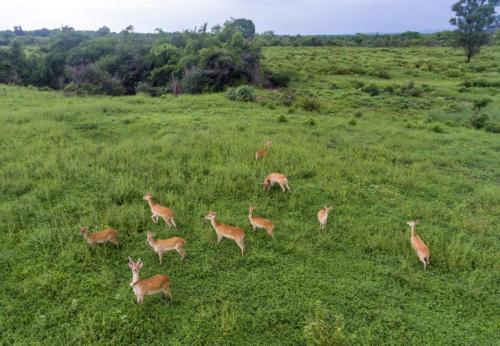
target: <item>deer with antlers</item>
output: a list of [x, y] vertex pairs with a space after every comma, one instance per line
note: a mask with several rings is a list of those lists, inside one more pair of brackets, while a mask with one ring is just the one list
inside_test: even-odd
[[132, 281], [130, 284], [136, 297], [137, 304], [143, 304], [144, 298], [146, 296], [155, 294], [162, 293], [172, 301], [172, 296], [170, 286], [170, 278], [164, 274], [160, 274], [149, 278], [143, 279], [139, 279], [139, 271], [143, 266], [143, 262], [139, 259], [136, 263], [129, 257], [128, 265], [132, 272]]

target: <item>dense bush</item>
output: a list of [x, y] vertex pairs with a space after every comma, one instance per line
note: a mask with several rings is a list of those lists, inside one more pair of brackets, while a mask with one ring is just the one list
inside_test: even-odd
[[372, 83], [360, 89], [362, 90], [362, 91], [367, 93], [371, 95], [372, 96], [376, 96], [380, 94], [380, 90], [378, 86], [377, 85]]
[[292, 73], [291, 71], [281, 70], [271, 71], [273, 70], [265, 70], [264, 73], [264, 78], [269, 82], [272, 87], [287, 87], [290, 82], [292, 78]]
[[468, 120], [468, 125], [474, 128], [479, 129], [484, 128], [487, 123], [488, 123], [489, 117], [487, 114], [483, 113], [478, 113], [480, 114], [473, 114]]
[[300, 103], [300, 107], [306, 111], [311, 112], [316, 112], [320, 111], [321, 105], [319, 101], [316, 97], [309, 95], [305, 95], [301, 98]]
[[229, 88], [226, 92], [226, 97], [230, 100], [235, 101], [239, 101], [248, 102], [255, 101], [255, 90], [256, 89], [251, 86], [247, 85], [242, 85], [234, 89], [233, 87]]

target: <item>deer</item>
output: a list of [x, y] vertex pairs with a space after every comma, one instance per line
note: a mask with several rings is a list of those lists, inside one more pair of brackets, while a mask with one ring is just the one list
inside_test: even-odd
[[273, 231], [275, 227], [275, 226], [272, 221], [271, 221], [267, 219], [255, 216], [252, 215], [253, 211], [257, 208], [250, 206], [248, 210], [249, 213], [248, 216], [251, 226], [252, 224], [253, 232], [255, 233], [257, 228], [259, 228], [264, 229], [267, 233], [269, 235], [274, 239], [274, 236]]
[[158, 222], [158, 217], [162, 217], [169, 228], [172, 227], [177, 228], [176, 224], [174, 220], [174, 214], [171, 209], [155, 203], [152, 196], [151, 192], [149, 192], [142, 198], [147, 201], [151, 210], [152, 214], [152, 219], [155, 224]]
[[142, 279], [139, 278], [139, 270], [143, 267], [143, 263], [141, 259], [136, 262], [134, 262], [129, 256], [128, 261], [128, 265], [132, 272], [132, 280], [130, 284], [136, 297], [137, 304], [142, 305], [144, 300], [144, 296], [162, 293], [172, 301], [172, 296], [170, 286], [170, 279], [167, 275], [163, 274], [159, 274], [150, 278]]
[[102, 231], [91, 233], [89, 232], [87, 227], [80, 227], [80, 232], [83, 236], [86, 242], [93, 247], [97, 244], [101, 244], [109, 242], [117, 246], [120, 244], [117, 239], [118, 231], [112, 228], [108, 228]]
[[333, 207], [329, 207], [325, 206], [325, 207], [319, 210], [317, 214], [317, 218], [320, 225], [320, 230], [324, 230], [325, 227], [327, 222], [329, 212], [332, 208]]
[[216, 220], [217, 215], [215, 211], [210, 211], [205, 217], [205, 219], [211, 221], [211, 224], [215, 231], [217, 235], [217, 243], [219, 244], [223, 237], [224, 238], [234, 240], [239, 247], [241, 251], [241, 255], [243, 256], [245, 248], [244, 241], [244, 237], [245, 235], [243, 230], [237, 227], [227, 225], [220, 223]]
[[255, 159], [254, 164], [257, 163], [258, 160], [268, 155], [268, 150], [269, 149], [270, 149], [272, 145], [272, 141], [270, 140], [266, 140], [262, 142], [268, 149], [265, 149], [260, 150], [256, 151], [255, 155]]
[[287, 188], [291, 193], [291, 190], [288, 185], [288, 180], [286, 176], [280, 173], [272, 173], [265, 177], [265, 178], [262, 184], [265, 191], [266, 190], [270, 191], [269, 190], [275, 183], [279, 184], [284, 194]]
[[147, 242], [151, 247], [159, 256], [159, 262], [161, 266], [163, 253], [168, 251], [175, 250], [180, 255], [182, 260], [183, 260], [186, 255], [184, 248], [183, 248], [186, 242], [186, 240], [180, 237], [173, 237], [168, 239], [160, 240], [155, 240], [152, 233], [148, 230], [147, 237]]
[[429, 260], [430, 252], [426, 244], [422, 240], [419, 235], [415, 232], [416, 226], [421, 221], [416, 220], [414, 221], [408, 221], [407, 223], [411, 229], [411, 243], [413, 248], [416, 252], [419, 259], [424, 265], [424, 271], [426, 268], [426, 266], [430, 264]]

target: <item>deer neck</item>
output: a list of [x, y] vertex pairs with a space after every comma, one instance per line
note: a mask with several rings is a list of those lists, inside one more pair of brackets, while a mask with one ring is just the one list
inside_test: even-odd
[[152, 238], [147, 240], [149, 241], [148, 242], [151, 247], [155, 247], [156, 243], [156, 240]]
[[152, 197], [151, 199], [148, 199], [147, 201], [150, 207], [150, 208], [154, 208], [153, 207], [155, 204], [153, 201]]
[[89, 236], [88, 231], [86, 231], [82, 233], [85, 240], [88, 240], [89, 238]]
[[415, 237], [416, 232], [415, 234], [415, 228], [417, 228], [413, 225], [412, 227], [411, 225], [411, 237]]
[[140, 279], [139, 276], [139, 272], [137, 271], [133, 271], [132, 274], [132, 281], [130, 285], [132, 287], [136, 285]]
[[218, 232], [218, 230], [221, 224], [220, 223], [215, 220], [217, 219], [213, 219], [212, 218], [211, 223], [216, 232]]

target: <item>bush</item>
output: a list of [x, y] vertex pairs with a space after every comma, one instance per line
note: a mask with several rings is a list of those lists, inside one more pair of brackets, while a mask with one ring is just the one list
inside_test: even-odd
[[436, 124], [434, 125], [430, 128], [431, 130], [432, 131], [436, 133], [443, 133], [445, 132], [443, 128], [440, 125]]
[[487, 106], [492, 100], [488, 98], [481, 98], [483, 99], [474, 100], [473, 103], [473, 109], [477, 111], [478, 111], [483, 108]]
[[255, 90], [256, 89], [251, 86], [247, 85], [242, 85], [234, 89], [233, 87], [229, 88], [226, 92], [226, 96], [229, 100], [236, 101], [248, 102], [255, 101]]
[[281, 70], [277, 71], [265, 70], [264, 73], [264, 78], [274, 87], [287, 87], [290, 82], [292, 78], [292, 72], [290, 71]]
[[372, 96], [376, 96], [380, 94], [380, 90], [378, 86], [372, 83], [366, 86], [361, 89], [362, 91], [367, 93], [371, 95]]
[[307, 345], [329, 346], [340, 345], [347, 345], [349, 341], [343, 330], [344, 328], [344, 319], [342, 315], [336, 316], [333, 326], [329, 320], [328, 311], [321, 306], [319, 302], [316, 302], [312, 315], [306, 322], [303, 332]]
[[282, 95], [281, 98], [281, 102], [284, 106], [288, 107], [292, 106], [296, 98], [295, 92], [292, 90], [285, 90]]
[[384, 69], [379, 69], [375, 71], [370, 75], [383, 79], [391, 79], [391, 76], [389, 72]]
[[184, 74], [184, 76], [181, 81], [181, 86], [182, 90], [186, 92], [186, 93], [197, 94], [202, 92], [204, 88], [206, 81], [203, 75], [202, 71], [196, 68], [192, 68], [187, 70]]
[[301, 103], [300, 105], [303, 110], [310, 112], [316, 112], [320, 110], [321, 106], [319, 102], [315, 97], [310, 97], [306, 96], [302, 98]]
[[467, 122], [469, 126], [478, 129], [484, 128], [487, 123], [488, 123], [489, 117], [488, 115], [484, 113], [479, 113], [481, 114], [475, 114], [470, 117]]
[[500, 134], [500, 123], [498, 123], [488, 122], [484, 127], [485, 131], [498, 134], [499, 132]]
[[278, 122], [283, 123], [287, 123], [288, 121], [287, 117], [285, 115], [281, 114], [278, 118]]

